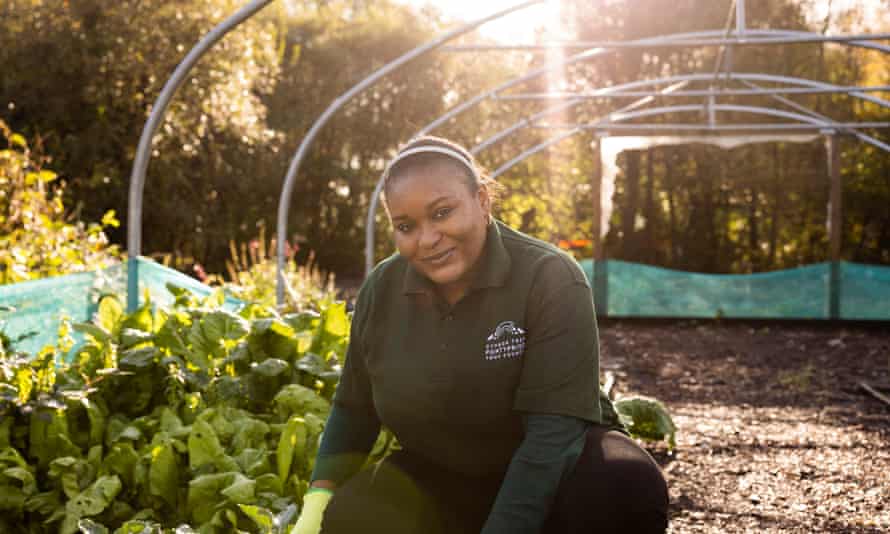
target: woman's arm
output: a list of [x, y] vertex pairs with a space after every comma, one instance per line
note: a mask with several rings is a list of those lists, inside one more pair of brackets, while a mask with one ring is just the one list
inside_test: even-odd
[[537, 414], [528, 414], [524, 419], [526, 430], [525, 438], [513, 457], [493, 507], [481, 534], [538, 534], [547, 517], [561, 481], [572, 471], [584, 448], [586, 433], [590, 425], [587, 421], [568, 416]]
[[311, 486], [333, 490], [353, 475], [362, 467], [378, 436], [381, 425], [379, 420], [371, 413], [352, 410], [336, 401], [326, 423], [312, 476]]

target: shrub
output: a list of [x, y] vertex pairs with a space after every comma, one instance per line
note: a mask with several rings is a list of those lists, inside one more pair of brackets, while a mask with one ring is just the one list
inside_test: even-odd
[[63, 203], [64, 183], [58, 180], [55, 173], [43, 167], [45, 158], [33, 153], [22, 135], [11, 132], [4, 122], [0, 121], [0, 135], [7, 147], [0, 150], [0, 285], [88, 270], [105, 266], [119, 259], [120, 253], [117, 246], [110, 245], [104, 231], [106, 227], [119, 225], [113, 211], [108, 211], [100, 223], [73, 222]]

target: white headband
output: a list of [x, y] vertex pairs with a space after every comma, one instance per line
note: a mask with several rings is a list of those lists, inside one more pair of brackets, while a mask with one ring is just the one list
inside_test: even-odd
[[445, 147], [433, 145], [426, 145], [408, 149], [402, 152], [394, 159], [389, 164], [386, 171], [387, 177], [391, 170], [397, 163], [410, 156], [423, 153], [438, 153], [448, 156], [464, 165], [478, 181], [478, 175], [476, 170], [466, 157], [455, 150]]

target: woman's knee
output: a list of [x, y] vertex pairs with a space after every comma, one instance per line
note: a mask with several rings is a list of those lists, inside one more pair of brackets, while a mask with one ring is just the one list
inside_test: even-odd
[[621, 433], [594, 427], [588, 434], [586, 446], [574, 470], [561, 485], [553, 507], [548, 532], [564, 534], [586, 532], [664, 532], [667, 527], [668, 497], [667, 485], [659, 467], [647, 452]]

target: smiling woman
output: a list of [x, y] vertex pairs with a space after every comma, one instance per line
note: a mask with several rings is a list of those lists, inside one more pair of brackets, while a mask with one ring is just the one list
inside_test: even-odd
[[[578, 263], [558, 248], [515, 231], [491, 216], [492, 187], [466, 149], [441, 138], [421, 137], [404, 146], [387, 168], [382, 185], [398, 253], [380, 263], [368, 277], [358, 295], [346, 359], [300, 519], [292, 534], [512, 534], [661, 533], [667, 528], [667, 488], [658, 466], [647, 453], [628, 438], [609, 400], [599, 389], [599, 349], [591, 288]], [[374, 467], [361, 469], [384, 424], [397, 438], [401, 448]]]
[[471, 155], [458, 146], [441, 139], [422, 138], [407, 146], [389, 166], [384, 180], [384, 202], [393, 226], [395, 243], [400, 255], [404, 257], [422, 274], [438, 286], [440, 294], [452, 306], [465, 294], [475, 274], [475, 266], [483, 248], [486, 232], [491, 216], [491, 186], [477, 175]]

